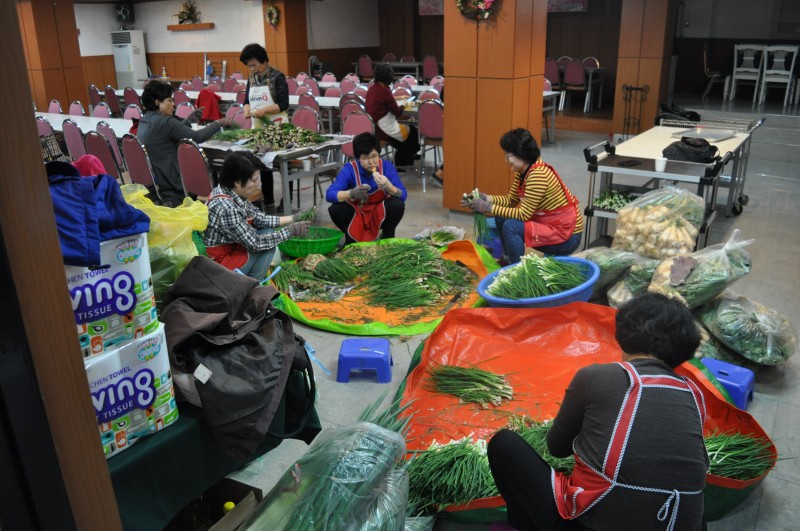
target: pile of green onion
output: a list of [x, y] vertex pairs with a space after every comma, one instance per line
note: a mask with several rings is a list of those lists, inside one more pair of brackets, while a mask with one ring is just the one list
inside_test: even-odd
[[322, 280], [338, 284], [344, 284], [353, 280], [358, 273], [357, 269], [343, 260], [332, 257], [328, 258], [323, 257], [312, 269], [313, 276]]
[[559, 458], [552, 456], [547, 446], [546, 440], [546, 436], [551, 424], [547, 422], [538, 422], [528, 418], [520, 417], [513, 417], [506, 428], [521, 436], [536, 452], [547, 464], [557, 471], [565, 473], [571, 473], [574, 467], [574, 456], [570, 456], [566, 458]]
[[716, 432], [705, 437], [705, 443], [709, 459], [709, 473], [722, 477], [745, 481], [757, 478], [769, 470], [776, 461], [771, 451], [771, 442], [767, 439], [734, 432]]
[[535, 254], [530, 254], [522, 257], [521, 261], [515, 266], [500, 270], [497, 276], [487, 289], [488, 294], [496, 297], [511, 300], [537, 298], [563, 292], [576, 287], [585, 282], [587, 278], [585, 267], [577, 264], [561, 261], [548, 257], [542, 257]]
[[416, 453], [408, 463], [409, 485], [409, 507], [415, 512], [435, 512], [447, 506], [462, 504], [476, 499], [494, 496], [499, 494], [490, 470], [484, 440], [474, 444], [465, 439], [442, 445], [435, 443], [427, 450]]
[[432, 392], [454, 396], [464, 403], [472, 403], [477, 404], [484, 408], [491, 406], [499, 406], [503, 400], [511, 400], [513, 396], [513, 389], [503, 376], [471, 366], [463, 367], [439, 364], [434, 364], [427, 371], [427, 376], [423, 383], [423, 388]]

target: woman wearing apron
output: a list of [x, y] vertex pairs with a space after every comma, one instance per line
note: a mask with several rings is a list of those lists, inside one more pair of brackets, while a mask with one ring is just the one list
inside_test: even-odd
[[[244, 47], [240, 55], [240, 60], [249, 70], [249, 76], [245, 91], [244, 110], [244, 117], [251, 118], [252, 128], [264, 128], [263, 120], [268, 120], [274, 123], [288, 123], [289, 95], [285, 75], [269, 65], [268, 54], [264, 47], [254, 42]], [[262, 188], [264, 204], [268, 207], [274, 205], [273, 178], [271, 171], [265, 171], [262, 175]], [[290, 182], [290, 195], [293, 186]], [[257, 196], [250, 201], [258, 200]]]
[[398, 166], [412, 166], [419, 157], [417, 153], [420, 148], [417, 128], [409, 124], [400, 124], [397, 119], [403, 114], [405, 107], [405, 101], [402, 106], [398, 104], [393, 95], [390, 87], [394, 80], [394, 71], [390, 64], [382, 63], [377, 66], [374, 73], [374, 82], [369, 88], [366, 96], [365, 105], [366, 111], [372, 118], [376, 126], [376, 131], [380, 140], [388, 142], [396, 149], [394, 163]]
[[225, 159], [219, 175], [220, 184], [212, 190], [208, 200], [208, 214], [209, 222], [204, 237], [207, 256], [231, 270], [236, 269], [259, 281], [265, 278], [278, 244], [293, 237], [302, 237], [308, 233], [308, 223], [298, 222], [294, 216], [269, 216], [256, 208], [246, 199], [257, 191], [264, 164], [250, 152], [233, 152]]
[[542, 161], [537, 143], [528, 130], [519, 128], [505, 133], [500, 140], [501, 147], [505, 152], [505, 159], [516, 174], [508, 195], [488, 195], [481, 193], [479, 198], [471, 202], [462, 199], [462, 206], [469, 207], [474, 211], [496, 216], [497, 229], [501, 237], [504, 254], [509, 263], [518, 263], [527, 248], [533, 248], [547, 255], [569, 255], [577, 248], [581, 240], [584, 224], [578, 201], [552, 167]]
[[353, 149], [355, 160], [344, 166], [326, 192], [326, 198], [331, 204], [328, 210], [332, 220], [345, 235], [347, 244], [355, 242], [372, 241], [377, 240], [382, 231], [382, 238], [395, 238], [395, 229], [403, 217], [407, 192], [391, 161], [381, 159], [379, 155], [380, 142], [377, 136], [371, 133], [362, 133], [353, 138]]
[[703, 439], [704, 403], [702, 393], [694, 383], [677, 375], [672, 369], [692, 357], [700, 339], [693, 317], [681, 303], [659, 294], [649, 293], [624, 304], [616, 315], [616, 338], [623, 352], [621, 363], [595, 364], [580, 369], [569, 384], [557, 415], [547, 434], [548, 450], [556, 457], [575, 456], [575, 467], [571, 476], [553, 471], [521, 437], [507, 430], [500, 430], [488, 443], [488, 458], [497, 487], [507, 503], [508, 529], [677, 530], [703, 529], [703, 492], [708, 461]]

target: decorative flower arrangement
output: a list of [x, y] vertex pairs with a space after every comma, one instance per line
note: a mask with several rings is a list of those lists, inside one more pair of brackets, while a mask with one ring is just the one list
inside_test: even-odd
[[266, 8], [265, 16], [267, 21], [274, 30], [279, 22], [280, 14], [278, 9], [275, 5], [271, 5]]
[[466, 18], [478, 21], [487, 20], [491, 16], [495, 9], [495, 0], [456, 0], [456, 4], [459, 11]]
[[173, 17], [177, 17], [179, 24], [192, 23], [199, 23], [201, 12], [199, 11], [195, 0], [185, 0], [183, 3], [179, 12], [173, 15]]

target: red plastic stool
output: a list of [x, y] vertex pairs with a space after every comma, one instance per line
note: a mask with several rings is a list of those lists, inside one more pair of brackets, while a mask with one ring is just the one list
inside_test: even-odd
[[351, 370], [375, 370], [378, 383], [390, 383], [392, 377], [391, 368], [393, 361], [391, 355], [391, 349], [389, 340], [385, 338], [349, 338], [342, 341], [338, 359], [337, 382], [345, 383], [349, 382]]

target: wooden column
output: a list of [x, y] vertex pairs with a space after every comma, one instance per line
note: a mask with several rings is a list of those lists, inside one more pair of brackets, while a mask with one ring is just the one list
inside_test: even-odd
[[[110, 477], [99, 440], [98, 430], [76, 333], [50, 196], [31, 108], [27, 105], [32, 93], [25, 84], [6, 82], [0, 85], [0, 100], [11, 103], [5, 107], [0, 131], [0, 227], [27, 341], [52, 438], [76, 528], [112, 530], [122, 529]], [[43, 18], [48, 14], [73, 21], [71, 0], [67, 1], [69, 13], [62, 13], [49, 1], [43, 2], [0, 2], [0, 28], [4, 37], [3, 52], [0, 56], [0, 69], [7, 80], [17, 80], [25, 77], [25, 56], [15, 11], [24, 19], [36, 23], [26, 27], [35, 31], [34, 35], [25, 34], [30, 59], [34, 58], [33, 85], [42, 90], [67, 90], [70, 76], [78, 79], [82, 87], [83, 75], [79, 66], [74, 74], [59, 57], [54, 18], [48, 33]], [[72, 522], [64, 522], [63, 529], [72, 529]], [[59, 22], [59, 28], [70, 23]], [[55, 91], [47, 95], [59, 97]], [[48, 500], [36, 500], [45, 505]], [[42, 4], [50, 5], [49, 12]]]
[[46, 110], [48, 102], [54, 98], [59, 100], [65, 113], [71, 101], [81, 100], [86, 108], [88, 104], [88, 93], [85, 85], [73, 5], [73, 0], [16, 0], [19, 27], [22, 33], [24, 52], [33, 99], [40, 110]]
[[504, 0], [490, 20], [478, 22], [464, 18], [458, 11], [455, 2], [445, 2], [445, 40], [444, 60], [446, 75], [444, 157], [447, 162], [446, 181], [443, 197], [444, 206], [452, 209], [459, 208], [461, 194], [476, 187], [490, 194], [502, 194], [508, 191], [512, 176], [499, 145], [499, 138], [508, 130], [519, 127], [528, 128], [539, 142], [541, 134], [547, 5], [546, 0]]
[[[306, 2], [295, 0], [262, 0], [262, 9], [265, 37], [265, 47], [269, 53], [270, 64], [288, 76], [294, 76], [299, 72], [308, 70], [308, 56], [307, 21]], [[281, 14], [279, 22], [274, 29], [266, 20], [266, 8], [270, 5], [275, 5]]]
[[665, 100], [668, 90], [669, 73], [676, 15], [675, 0], [623, 0], [621, 22], [614, 109], [614, 132], [622, 133], [625, 126], [625, 104], [622, 87], [626, 85], [638, 87], [649, 85], [649, 91], [643, 104], [640, 127], [642, 132], [652, 127], [660, 103]]

